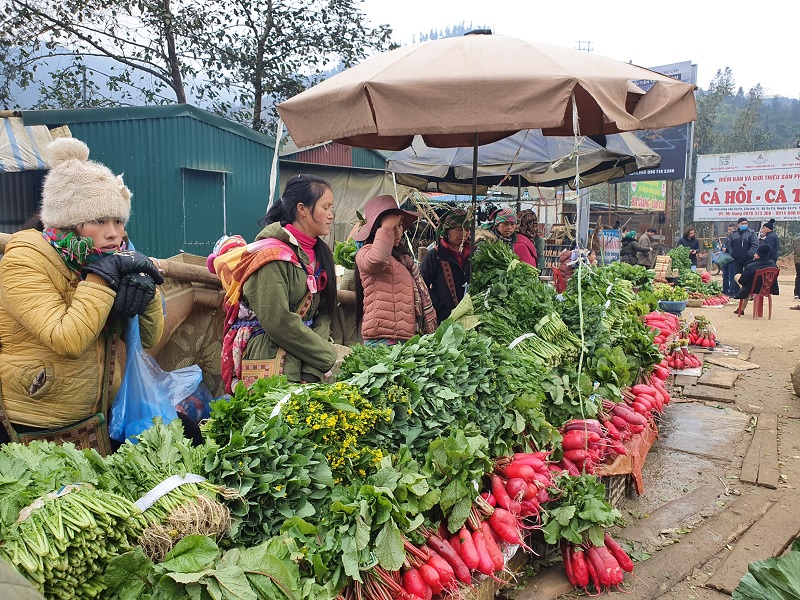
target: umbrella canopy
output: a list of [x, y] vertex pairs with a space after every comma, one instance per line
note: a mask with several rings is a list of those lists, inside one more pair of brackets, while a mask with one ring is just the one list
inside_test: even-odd
[[[479, 144], [491, 143], [524, 129], [543, 129], [545, 135], [572, 135], [574, 97], [581, 135], [608, 134], [644, 129], [668, 127], [696, 120], [694, 86], [634, 65], [575, 50], [498, 35], [467, 35], [406, 46], [377, 56], [344, 71], [278, 105], [277, 110], [299, 147], [330, 140], [355, 146], [398, 151], [411, 145], [414, 135], [422, 135], [428, 147], [465, 147], [473, 144], [477, 133]], [[643, 80], [655, 82], [646, 93], [633, 82]]]
[[453, 183], [465, 185], [476, 170], [480, 186], [497, 185], [510, 176], [520, 175], [519, 184], [524, 185], [553, 186], [574, 183], [576, 172], [580, 172], [582, 183], [587, 185], [619, 177], [643, 168], [655, 168], [660, 163], [660, 156], [631, 133], [615, 134], [594, 139], [542, 135], [542, 130], [526, 130], [478, 148], [477, 163], [474, 162], [474, 148], [429, 148], [421, 136], [416, 136], [411, 146], [387, 156], [387, 169], [398, 175], [398, 182], [423, 189], [449, 191]]

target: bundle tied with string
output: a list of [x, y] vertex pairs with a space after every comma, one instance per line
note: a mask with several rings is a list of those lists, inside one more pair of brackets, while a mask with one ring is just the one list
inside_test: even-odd
[[136, 444], [129, 441], [122, 445], [118, 451], [106, 459], [108, 470], [106, 474], [115, 492], [135, 502], [142, 511], [147, 524], [139, 538], [139, 543], [147, 555], [156, 563], [161, 562], [176, 543], [188, 535], [198, 534], [219, 539], [229, 531], [231, 524], [230, 509], [221, 501], [239, 497], [235, 490], [212, 484], [197, 473], [203, 472], [204, 449], [191, 446], [191, 441], [184, 437], [181, 423], [178, 419], [165, 426], [160, 419], [155, 419], [153, 426], [135, 438]]

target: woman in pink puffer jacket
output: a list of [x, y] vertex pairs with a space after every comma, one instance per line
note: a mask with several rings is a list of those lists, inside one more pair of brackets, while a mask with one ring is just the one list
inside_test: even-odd
[[400, 209], [392, 196], [384, 195], [373, 198], [367, 202], [364, 213], [366, 221], [353, 237], [356, 242], [364, 242], [356, 255], [356, 280], [357, 314], [361, 316], [362, 337], [366, 345], [379, 343], [392, 344], [406, 341], [418, 333], [433, 333], [437, 325], [435, 312], [426, 286], [411, 253], [403, 244], [403, 232], [418, 219], [418, 214]]

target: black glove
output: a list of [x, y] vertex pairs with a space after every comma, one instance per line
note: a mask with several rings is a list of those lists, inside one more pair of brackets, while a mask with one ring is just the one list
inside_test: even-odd
[[123, 276], [120, 280], [114, 303], [112, 308], [112, 312], [125, 317], [130, 318], [134, 316], [143, 314], [149, 304], [155, 296], [156, 288], [153, 278], [142, 273], [132, 273]]
[[82, 268], [81, 273], [84, 277], [89, 273], [96, 274], [105, 280], [113, 290], [117, 291], [122, 277], [130, 273], [142, 273], [151, 277], [156, 284], [162, 284], [164, 280], [157, 268], [147, 256], [137, 251], [121, 251], [104, 257], [93, 263], [88, 263]]

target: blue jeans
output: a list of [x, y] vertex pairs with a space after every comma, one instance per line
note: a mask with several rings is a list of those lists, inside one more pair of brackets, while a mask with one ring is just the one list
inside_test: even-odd
[[742, 267], [734, 260], [733, 260], [722, 266], [723, 282], [723, 294], [731, 297], [738, 293], [740, 287], [734, 279], [734, 275], [742, 272]]

